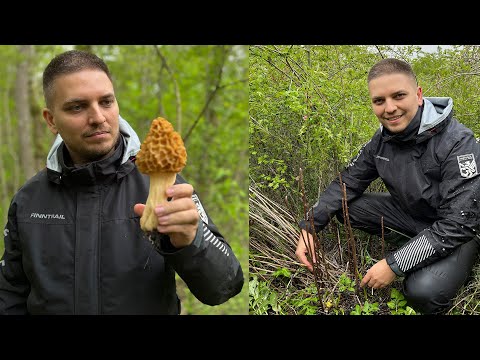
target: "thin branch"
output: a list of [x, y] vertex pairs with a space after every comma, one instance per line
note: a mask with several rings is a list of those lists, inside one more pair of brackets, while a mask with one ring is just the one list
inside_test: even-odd
[[[434, 88], [436, 87], [440, 84], [449, 80], [462, 76], [476, 75], [480, 75], [480, 72], [469, 72], [467, 73], [459, 73], [442, 79], [433, 84], [432, 88]], [[425, 89], [425, 93], [426, 92], [431, 89]]]
[[381, 243], [382, 259], [385, 258], [385, 247], [384, 230], [384, 219], [382, 215], [381, 217]]
[[[288, 74], [284, 71], [276, 66], [271, 60], [267, 59], [260, 55], [255, 53], [252, 53], [252, 55], [256, 56], [262, 59], [268, 63], [277, 70], [281, 73], [286, 77], [293, 81], [293, 77]], [[296, 81], [294, 81], [294, 82], [296, 86], [300, 87], [301, 83], [299, 83]]]
[[351, 271], [355, 279], [356, 284], [355, 288], [357, 296], [359, 292], [359, 277], [357, 260], [356, 249], [356, 245], [354, 236], [349, 217], [347, 198], [346, 188], [346, 184], [342, 181], [341, 174], [339, 174], [339, 179], [340, 185], [342, 189], [342, 206], [344, 218], [344, 223], [347, 235], [348, 242], [350, 246], [352, 265]]
[[[224, 55], [222, 59], [222, 64], [219, 68], [219, 72], [218, 72], [216, 80], [214, 89], [210, 93], [207, 98], [207, 100], [204, 106], [199, 114], [183, 138], [184, 143], [186, 143], [190, 135], [194, 128], [195, 128], [206, 111], [210, 103], [214, 98], [217, 92], [221, 89], [229, 85], [220, 85], [222, 78], [226, 52], [224, 51]], [[242, 82], [247, 80], [241, 80]], [[235, 82], [236, 83], [239, 81]]]
[[375, 47], [380, 55], [383, 60], [385, 57], [380, 49], [378, 45], [375, 45]]
[[176, 122], [176, 126], [177, 130], [181, 135], [182, 125], [182, 118], [181, 99], [180, 90], [174, 73], [168, 64], [165, 57], [164, 56], [160, 51], [158, 45], [155, 45], [154, 47], [157, 54], [160, 58], [162, 61], [162, 65], [164, 66], [171, 77], [174, 85], [176, 104], [176, 115], [177, 117]]

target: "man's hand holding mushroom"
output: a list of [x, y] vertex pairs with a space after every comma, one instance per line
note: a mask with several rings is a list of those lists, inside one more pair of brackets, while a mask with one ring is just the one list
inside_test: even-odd
[[[190, 184], [176, 184], [166, 189], [166, 195], [173, 199], [156, 205], [154, 209], [158, 224], [156, 229], [161, 233], [169, 235], [171, 243], [174, 247], [179, 248], [189, 245], [194, 240], [198, 227], [199, 217], [195, 202], [192, 200], [193, 188]], [[133, 209], [137, 215], [142, 216], [145, 208], [144, 204], [136, 204]]]
[[178, 184], [174, 185], [177, 173], [181, 171], [185, 165], [187, 156], [183, 141], [180, 135], [174, 131], [173, 127], [166, 119], [158, 118], [153, 121], [150, 129], [137, 155], [136, 163], [139, 171], [150, 176], [149, 194], [145, 205], [137, 203], [134, 207], [135, 213], [141, 216], [140, 223], [142, 230], [146, 232], [156, 231], [169, 235], [172, 246], [179, 248], [189, 245], [194, 239], [198, 228], [199, 216], [196, 206], [192, 199], [193, 187], [188, 184]]

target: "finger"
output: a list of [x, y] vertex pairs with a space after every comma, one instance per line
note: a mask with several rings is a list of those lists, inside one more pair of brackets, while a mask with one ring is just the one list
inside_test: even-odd
[[305, 252], [301, 251], [297, 252], [296, 253], [297, 257], [300, 262], [304, 265], [311, 271], [313, 271], [313, 267], [311, 263], [308, 260], [305, 254]]
[[316, 258], [315, 253], [313, 248], [313, 244], [311, 244], [310, 251], [307, 250], [307, 253], [310, 257], [315, 264], [316, 262]]
[[142, 204], [138, 203], [140, 204], [135, 204], [134, 207], [134, 213], [139, 216], [142, 216], [143, 212], [144, 212], [145, 206], [146, 205]]
[[302, 253], [303, 256], [307, 256], [303, 254], [308, 254], [310, 258], [311, 258], [313, 262], [316, 262], [316, 259], [314, 249], [313, 239], [311, 238], [306, 237], [302, 237], [300, 241], [304, 244], [302, 244], [303, 246], [301, 247], [305, 250]]
[[375, 288], [378, 289], [379, 289], [383, 288], [387, 285], [380, 283], [378, 284], [377, 284]]
[[181, 225], [159, 225], [157, 226], [157, 230], [161, 233], [165, 233], [169, 234], [176, 233], [182, 233], [186, 234], [191, 233], [195, 233], [197, 229], [197, 225], [187, 224], [183, 224]]
[[371, 279], [368, 283], [368, 286], [371, 288], [376, 288], [377, 284], [377, 281], [375, 279]]
[[191, 210], [195, 210], [196, 212], [196, 207], [194, 201], [190, 198], [179, 198], [162, 204], [158, 204], [154, 209], [155, 213], [158, 217], [182, 211]]
[[369, 273], [367, 273], [362, 280], [360, 284], [360, 287], [364, 287], [370, 280], [370, 276], [367, 274]]
[[199, 215], [197, 209], [190, 209], [185, 211], [178, 211], [170, 214], [164, 215], [158, 217], [158, 224], [163, 226], [172, 225], [196, 224], [197, 224], [199, 220]]
[[190, 184], [177, 184], [167, 188], [166, 193], [169, 197], [176, 199], [190, 197], [193, 195], [193, 186]]

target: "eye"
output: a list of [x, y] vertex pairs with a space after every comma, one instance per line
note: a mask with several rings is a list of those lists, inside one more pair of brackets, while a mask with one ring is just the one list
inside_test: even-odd
[[82, 110], [82, 106], [78, 104], [74, 105], [73, 105], [67, 110], [74, 112], [78, 112]]
[[378, 105], [380, 105], [384, 102], [383, 99], [375, 99], [374, 101], [373, 99], [373, 104]]
[[112, 106], [113, 102], [114, 104], [114, 99], [106, 99], [102, 101], [101, 104], [103, 106], [108, 107]]

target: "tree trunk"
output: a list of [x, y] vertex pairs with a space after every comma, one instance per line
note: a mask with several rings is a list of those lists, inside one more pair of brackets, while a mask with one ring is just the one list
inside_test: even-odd
[[19, 51], [22, 57], [22, 58], [17, 67], [17, 74], [15, 90], [15, 100], [18, 117], [19, 150], [21, 166], [24, 178], [28, 179], [35, 174], [32, 140], [32, 122], [30, 114], [29, 92], [28, 88], [29, 82], [29, 72], [31, 55], [33, 50], [33, 45], [19, 45]]
[[[1, 209], [0, 213], [2, 214], [1, 223], [2, 225], [6, 223], [7, 218], [8, 200], [9, 196], [7, 188], [7, 183], [5, 173], [6, 175], [6, 167], [4, 162], [3, 151], [3, 143], [0, 147], [0, 174], [2, 174], [0, 177], [0, 203]], [[0, 139], [5, 139], [5, 135], [4, 126], [3, 122], [0, 122]]]
[[9, 106], [9, 98], [11, 95], [11, 88], [4, 92], [3, 101], [4, 108], [5, 130], [5, 136], [4, 138], [7, 151], [11, 158], [12, 179], [11, 183], [11, 187], [8, 192], [13, 192], [17, 190], [19, 186], [20, 182], [20, 168], [18, 155], [17, 148], [14, 143], [13, 139], [15, 138], [12, 123], [12, 118]]
[[[56, 136], [51, 137], [53, 135], [47, 129], [46, 123], [44, 121], [42, 115], [42, 106], [38, 104], [34, 88], [32, 77], [30, 77], [28, 89], [29, 93], [29, 106], [30, 116], [32, 120], [33, 134], [33, 149], [34, 165], [35, 173], [45, 167], [46, 159], [48, 153], [49, 147], [46, 147], [45, 144], [51, 144]], [[33, 49], [33, 59], [34, 55], [35, 50]], [[49, 138], [48, 135], [51, 135]]]

